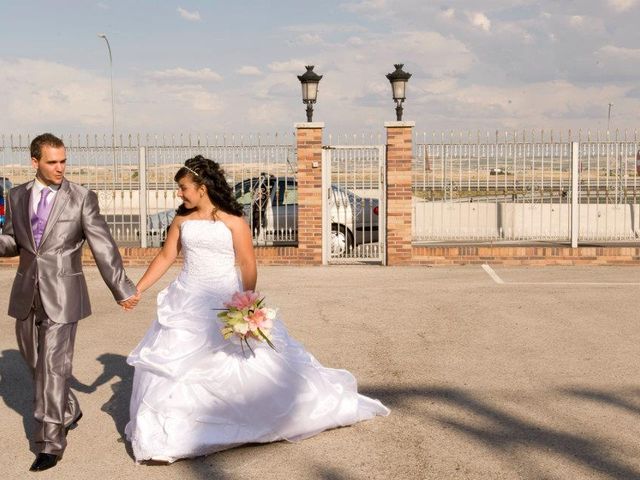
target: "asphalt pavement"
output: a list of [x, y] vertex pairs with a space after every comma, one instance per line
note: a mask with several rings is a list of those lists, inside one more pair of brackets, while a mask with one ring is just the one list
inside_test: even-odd
[[[154, 318], [155, 294], [177, 274], [175, 267], [149, 292], [135, 312], [123, 313], [110, 296], [95, 268], [85, 268], [95, 314], [79, 324], [74, 363], [74, 385], [85, 415], [78, 427], [70, 432], [65, 456], [55, 469], [40, 473], [27, 472], [34, 456], [30, 448], [32, 386], [15, 344], [13, 319], [0, 321], [0, 434], [3, 478], [84, 479], [324, 479], [640, 479], [640, 269], [636, 267], [484, 267], [477, 265], [453, 268], [352, 266], [312, 267], [260, 267], [259, 288], [272, 306], [278, 306], [291, 334], [303, 342], [323, 365], [350, 370], [357, 378], [361, 392], [381, 400], [392, 410], [390, 416], [322, 433], [299, 443], [250, 445], [166, 466], [136, 465], [122, 436], [127, 417], [133, 371], [124, 361]], [[0, 309], [5, 312], [15, 268], [1, 268], [0, 273]], [[135, 267], [128, 272], [137, 281], [144, 271]]]

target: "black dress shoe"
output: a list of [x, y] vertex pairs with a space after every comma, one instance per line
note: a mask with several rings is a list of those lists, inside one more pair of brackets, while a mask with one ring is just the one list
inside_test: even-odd
[[53, 467], [58, 463], [59, 457], [54, 454], [43, 453], [39, 453], [30, 468], [30, 471], [43, 471], [49, 469]]
[[72, 429], [76, 428], [78, 423], [82, 417], [83, 415], [81, 412], [78, 417], [66, 427], [65, 428], [64, 432], [65, 436], [66, 437], [70, 429]]

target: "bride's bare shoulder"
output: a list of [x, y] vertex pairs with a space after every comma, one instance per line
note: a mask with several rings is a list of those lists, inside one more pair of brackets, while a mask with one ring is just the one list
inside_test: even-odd
[[220, 221], [224, 222], [227, 227], [233, 232], [236, 232], [242, 230], [248, 230], [249, 228], [248, 224], [244, 217], [240, 217], [235, 215], [229, 214], [225, 212], [222, 212], [218, 214]]

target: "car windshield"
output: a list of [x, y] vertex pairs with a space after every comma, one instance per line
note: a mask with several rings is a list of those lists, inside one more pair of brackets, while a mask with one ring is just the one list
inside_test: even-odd
[[347, 195], [348, 198], [350, 203], [354, 204], [356, 200], [360, 200], [360, 197], [352, 192], [352, 191], [345, 189], [347, 188], [336, 186], [338, 185], [332, 185], [332, 189], [338, 193], [343, 195]]
[[242, 205], [248, 205], [252, 203], [254, 189], [264, 186], [270, 191], [273, 186], [276, 182], [276, 178], [271, 176], [262, 176], [260, 177], [253, 177], [237, 183], [234, 186], [234, 195], [237, 201]]
[[[275, 186], [278, 190], [278, 195], [276, 200], [278, 204], [286, 204], [297, 203], [297, 185], [293, 179], [277, 179], [274, 177], [266, 177], [262, 178], [254, 177], [239, 182], [234, 185], [234, 196], [239, 203], [244, 206], [252, 204], [253, 192], [260, 184], [260, 180], [266, 180], [266, 185], [270, 188]], [[337, 196], [342, 197], [346, 196], [350, 204], [355, 205], [363, 199], [346, 188], [334, 184], [331, 188]]]

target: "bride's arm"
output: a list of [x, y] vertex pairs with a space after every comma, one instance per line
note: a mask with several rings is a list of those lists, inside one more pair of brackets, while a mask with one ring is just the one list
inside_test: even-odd
[[231, 223], [231, 230], [237, 265], [240, 269], [242, 283], [244, 290], [255, 290], [257, 279], [257, 269], [252, 237], [249, 225], [242, 217], [234, 217]]
[[154, 284], [158, 280], [162, 277], [174, 262], [180, 250], [180, 226], [182, 219], [176, 216], [172, 222], [167, 235], [164, 245], [160, 251], [152, 261], [137, 285], [138, 292], [142, 293]]

